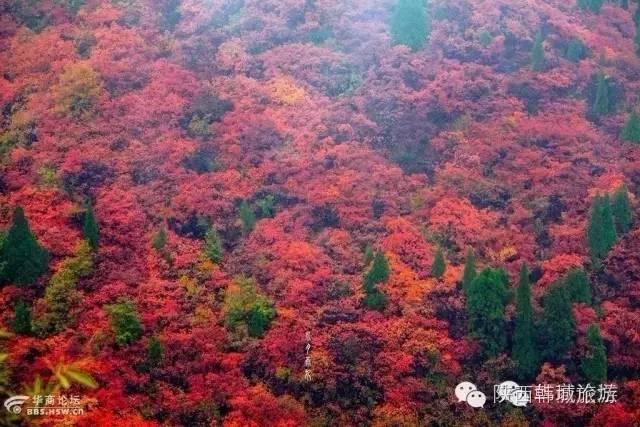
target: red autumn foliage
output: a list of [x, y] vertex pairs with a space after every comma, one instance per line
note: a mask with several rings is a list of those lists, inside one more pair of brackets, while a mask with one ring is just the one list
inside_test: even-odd
[[[13, 329], [15, 303], [44, 299], [53, 276], [83, 237], [84, 211], [90, 201], [101, 234], [92, 271], [70, 288], [79, 293], [69, 323], [53, 334], [19, 333], [0, 343], [8, 356], [9, 384], [0, 383], [0, 396], [23, 393], [37, 378], [53, 378], [46, 361], [77, 361], [98, 381], [97, 389], [70, 388], [86, 400], [87, 410], [81, 416], [41, 421], [93, 426], [210, 425], [214, 426], [387, 425], [516, 425], [518, 416], [499, 409], [490, 401], [492, 383], [517, 374], [510, 348], [487, 361], [468, 327], [465, 294], [461, 284], [466, 248], [474, 249], [478, 267], [505, 267], [513, 291], [523, 262], [531, 266], [533, 308], [539, 319], [544, 293], [576, 266], [587, 269], [595, 303], [573, 305], [576, 340], [564, 358], [540, 364], [535, 383], [581, 382], [581, 360], [587, 356], [586, 328], [597, 322], [606, 348], [609, 381], [619, 386], [618, 403], [607, 405], [534, 404], [523, 413], [531, 425], [635, 426], [640, 422], [640, 232], [636, 198], [640, 187], [640, 147], [619, 137], [640, 88], [640, 63], [635, 46], [637, 3], [624, 10], [617, 2], [606, 2], [599, 13], [585, 12], [566, 0], [429, 0], [430, 37], [421, 51], [394, 44], [389, 25], [396, 1], [125, 0], [7, 1], [0, 8], [0, 229], [8, 230], [14, 206], [22, 205], [32, 231], [50, 256], [50, 269], [31, 287], [0, 283], [0, 329]], [[636, 222], [599, 265], [590, 260], [585, 232], [594, 196], [617, 190], [623, 183], [629, 189]], [[142, 332], [129, 346], [120, 346], [107, 307], [124, 299], [134, 304]], [[385, 306], [373, 311], [362, 302], [367, 291], [363, 278], [372, 266], [365, 249], [385, 254], [390, 276], [376, 286], [385, 295]], [[463, 379], [478, 381], [489, 399], [483, 412], [456, 401], [451, 390]], [[611, 114], [593, 117], [598, 72], [610, 83]], [[535, 72], [530, 65], [536, 33], [543, 34], [544, 68]], [[231, 282], [254, 278], [251, 291], [235, 299]], [[586, 52], [577, 62], [567, 56], [571, 39], [581, 40]], [[432, 265], [440, 247], [447, 267], [440, 278], [433, 278]], [[516, 306], [511, 298], [503, 315], [508, 333], [512, 335]], [[306, 333], [310, 332], [311, 379], [305, 379]], [[161, 344], [162, 356], [151, 363], [154, 338]]]

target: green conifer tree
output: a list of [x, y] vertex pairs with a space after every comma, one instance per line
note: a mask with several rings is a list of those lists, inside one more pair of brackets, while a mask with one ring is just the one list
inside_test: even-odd
[[275, 214], [275, 197], [270, 194], [259, 200], [258, 199], [256, 203], [259, 209], [261, 219], [262, 218], [273, 218]]
[[605, 0], [590, 0], [590, 7], [591, 11], [595, 13], [599, 13], [603, 5], [604, 1]]
[[73, 309], [80, 301], [80, 295], [76, 288], [77, 281], [91, 274], [93, 267], [92, 250], [87, 241], [83, 240], [75, 249], [74, 256], [65, 259], [59, 269], [51, 278], [46, 288], [42, 302], [43, 309], [34, 322], [34, 332], [41, 337], [63, 331], [73, 320]]
[[120, 302], [106, 306], [105, 308], [108, 315], [115, 338], [115, 342], [118, 347], [124, 347], [137, 340], [142, 336], [143, 329], [136, 309], [132, 301], [126, 300], [121, 300]]
[[386, 297], [382, 291], [378, 288], [378, 285], [387, 281], [390, 274], [390, 270], [387, 259], [382, 251], [375, 254], [372, 264], [370, 268], [365, 275], [364, 280], [364, 288], [365, 296], [363, 302], [365, 306], [376, 310], [380, 310], [384, 308], [386, 304]]
[[606, 349], [603, 342], [598, 325], [592, 322], [587, 331], [587, 352], [584, 359], [582, 360], [581, 367], [584, 377], [590, 383], [600, 384], [607, 380], [607, 360]]
[[629, 116], [622, 130], [621, 134], [621, 138], [625, 141], [640, 144], [640, 116], [637, 112], [633, 111]]
[[626, 233], [630, 230], [633, 223], [632, 209], [628, 192], [624, 185], [618, 188], [614, 194], [611, 207], [617, 233], [621, 235]]
[[591, 255], [593, 259], [600, 259], [605, 253], [603, 241], [603, 235], [602, 206], [603, 200], [600, 194], [597, 194], [593, 200], [587, 230], [587, 238]]
[[588, 10], [590, 6], [590, 0], [577, 0], [577, 5], [579, 9], [584, 10]]
[[596, 94], [594, 103], [592, 107], [592, 111], [597, 117], [610, 114], [609, 87], [605, 77], [604, 73], [599, 73], [597, 76], [597, 83]]
[[158, 366], [162, 361], [164, 352], [163, 347], [161, 341], [157, 337], [153, 336], [149, 340], [147, 347], [147, 364], [149, 368], [154, 368]]
[[543, 355], [546, 360], [557, 362], [562, 360], [569, 348], [573, 345], [574, 333], [574, 319], [570, 300], [566, 288], [558, 284], [554, 284], [549, 289], [543, 298], [543, 312], [540, 324], [540, 342], [542, 343]]
[[253, 210], [250, 206], [246, 201], [242, 201], [242, 202], [239, 208], [239, 214], [242, 224], [243, 233], [246, 235], [252, 231], [255, 226], [256, 220], [256, 216]]
[[98, 248], [99, 240], [99, 229], [96, 221], [94, 212], [91, 203], [88, 203], [86, 211], [84, 215], [83, 234], [84, 237], [87, 241], [92, 249], [95, 250]]
[[446, 263], [444, 255], [442, 250], [439, 246], [432, 264], [431, 271], [431, 275], [438, 280], [442, 278], [446, 269]]
[[222, 243], [221, 239], [217, 231], [214, 227], [211, 227], [205, 235], [205, 239], [204, 250], [206, 255], [208, 259], [218, 264], [222, 259], [223, 252]]
[[611, 200], [610, 196], [607, 194], [605, 194], [603, 202], [602, 214], [603, 228], [603, 237], [605, 241], [606, 245], [606, 255], [615, 244], [617, 240], [617, 236], [615, 223], [612, 211]]
[[599, 13], [601, 9], [604, 2], [604, 0], [577, 0], [577, 6], [581, 9], [590, 11], [594, 13]]
[[591, 213], [587, 229], [587, 238], [592, 258], [597, 261], [605, 257], [616, 241], [616, 237], [615, 226], [611, 212], [610, 202], [608, 196], [602, 196], [598, 194], [594, 199], [592, 206]]
[[637, 20], [636, 23], [636, 34], [634, 40], [635, 40], [636, 48], [636, 54], [639, 55], [640, 55], [640, 20]]
[[592, 299], [591, 285], [588, 277], [584, 270], [580, 268], [572, 268], [567, 274], [564, 281], [570, 301], [580, 303], [590, 304]]
[[373, 249], [370, 244], [365, 247], [364, 256], [364, 265], [367, 266], [373, 261], [375, 255]]
[[155, 235], [153, 238], [152, 242], [152, 246], [155, 250], [159, 252], [163, 250], [165, 247], [167, 240], [167, 236], [166, 231], [164, 227], [162, 227]]
[[572, 62], [577, 63], [584, 59], [586, 55], [586, 50], [584, 45], [581, 40], [577, 39], [571, 39], [568, 44], [565, 55], [568, 60]]
[[466, 303], [469, 324], [470, 334], [479, 341], [486, 357], [494, 357], [504, 350], [507, 341], [504, 317], [505, 307], [508, 301], [508, 278], [506, 272], [501, 269], [486, 268], [473, 280], [468, 289]]
[[468, 248], [466, 255], [465, 262], [462, 279], [462, 286], [464, 291], [466, 291], [473, 280], [476, 276], [477, 272], [476, 271], [476, 263], [475, 256], [474, 252], [472, 248]]
[[14, 317], [13, 321], [11, 325], [14, 332], [20, 334], [29, 335], [32, 331], [31, 309], [24, 301], [20, 300], [15, 306], [14, 311]]
[[260, 337], [265, 333], [276, 314], [272, 301], [265, 296], [259, 293], [254, 279], [240, 276], [235, 278], [234, 285], [227, 289], [225, 296], [225, 323], [227, 328], [232, 331], [235, 331], [239, 325], [244, 325], [249, 336], [254, 337]]
[[424, 45], [431, 31], [431, 22], [426, 10], [425, 0], [398, 0], [391, 19], [391, 33], [394, 44], [402, 44], [408, 46], [414, 51], [420, 50]]
[[531, 64], [532, 70], [537, 72], [544, 71], [545, 67], [545, 62], [543, 42], [544, 38], [540, 32], [538, 32], [535, 38], [533, 47], [531, 55]]
[[513, 359], [516, 363], [518, 368], [517, 372], [521, 380], [531, 380], [535, 375], [538, 368], [538, 354], [535, 343], [535, 334], [533, 312], [531, 301], [531, 293], [529, 277], [529, 273], [527, 267], [523, 264], [520, 273], [519, 283], [516, 295], [516, 313], [514, 334], [513, 341]]
[[12, 283], [19, 285], [27, 285], [32, 284], [47, 270], [48, 264], [48, 254], [39, 244], [30, 229], [27, 220], [21, 207], [16, 207], [14, 211], [13, 222], [5, 238], [0, 251], [0, 262], [3, 266], [2, 276], [2, 281]]

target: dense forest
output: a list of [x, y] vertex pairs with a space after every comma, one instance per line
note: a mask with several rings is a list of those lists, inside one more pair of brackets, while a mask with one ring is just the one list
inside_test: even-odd
[[[640, 426], [640, 84], [640, 6], [632, 0], [2, 0], [0, 8], [0, 400], [25, 394], [38, 407], [36, 396], [79, 396], [81, 415], [32, 416], [0, 407], [0, 425], [157, 426], [622, 426]], [[493, 386], [509, 379], [520, 384], [610, 384], [617, 388], [616, 402], [533, 402], [523, 407], [493, 401]], [[461, 381], [471, 382], [488, 397], [483, 409], [458, 401], [453, 390]]]

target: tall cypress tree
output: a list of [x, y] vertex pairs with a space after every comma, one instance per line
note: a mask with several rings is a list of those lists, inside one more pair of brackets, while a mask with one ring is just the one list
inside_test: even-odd
[[577, 4], [579, 8], [584, 10], [588, 10], [595, 13], [599, 13], [601, 9], [604, 2], [604, 0], [577, 0]]
[[603, 232], [603, 238], [605, 239], [606, 247], [606, 254], [615, 245], [617, 238], [616, 228], [612, 211], [611, 200], [609, 195], [605, 194], [603, 201], [602, 210]]
[[570, 300], [566, 288], [560, 284], [553, 284], [543, 298], [543, 312], [539, 330], [541, 334], [539, 336], [545, 359], [552, 361], [560, 361], [565, 355], [569, 348], [573, 345], [574, 331], [574, 319]]
[[583, 269], [579, 268], [574, 268], [569, 271], [564, 281], [567, 290], [568, 296], [571, 302], [576, 302], [590, 304], [592, 298], [591, 285], [588, 277]]
[[161, 341], [156, 337], [154, 336], [149, 339], [147, 346], [147, 356], [146, 363], [147, 367], [151, 369], [157, 367], [162, 362], [164, 350]]
[[13, 331], [19, 334], [30, 334], [32, 331], [32, 320], [30, 307], [23, 301], [21, 300], [15, 305], [14, 312], [14, 319], [12, 323], [12, 327]]
[[465, 293], [469, 286], [476, 276], [477, 272], [476, 271], [476, 265], [475, 256], [474, 252], [472, 248], [468, 248], [466, 255], [465, 262], [462, 279], [462, 286]]
[[414, 51], [421, 49], [424, 45], [431, 31], [431, 24], [430, 19], [426, 11], [425, 0], [399, 0], [395, 7], [391, 20], [391, 31], [394, 44], [402, 44], [408, 46]]
[[591, 10], [595, 13], [599, 13], [603, 5], [604, 1], [605, 0], [591, 0]]
[[609, 88], [604, 73], [600, 72], [597, 76], [597, 83], [596, 94], [594, 102], [592, 108], [592, 112], [597, 116], [602, 116], [610, 113]]
[[164, 227], [161, 227], [157, 234], [153, 237], [152, 242], [152, 246], [155, 250], [159, 252], [163, 250], [165, 248], [167, 241], [167, 236], [166, 231]]
[[519, 284], [516, 295], [516, 312], [515, 327], [513, 341], [513, 359], [516, 363], [518, 367], [518, 374], [522, 380], [527, 380], [531, 379], [535, 376], [538, 367], [537, 352], [535, 342], [535, 334], [529, 275], [527, 267], [523, 264], [520, 273]]
[[636, 53], [638, 55], [640, 55], [640, 20], [637, 20], [636, 23], [636, 35], [635, 35]]
[[574, 39], [570, 40], [567, 46], [566, 50], [565, 55], [568, 60], [572, 62], [577, 63], [584, 59], [586, 55], [586, 50], [584, 45], [580, 39]]
[[438, 247], [431, 269], [431, 275], [438, 280], [442, 278], [446, 269], [446, 263], [442, 249]]
[[627, 233], [631, 228], [633, 221], [631, 205], [627, 189], [624, 185], [619, 187], [614, 194], [611, 206], [617, 233], [622, 234]]
[[364, 265], [367, 266], [373, 261], [375, 255], [373, 249], [368, 243], [364, 251]]
[[637, 112], [633, 111], [630, 115], [625, 124], [622, 130], [621, 134], [621, 138], [625, 141], [632, 142], [640, 145], [640, 117]]
[[48, 256], [46, 252], [39, 244], [30, 229], [22, 207], [16, 207], [14, 211], [13, 222], [0, 250], [0, 265], [4, 265], [2, 273], [2, 281], [22, 285], [27, 285], [32, 284], [47, 270], [48, 262]]
[[98, 248], [99, 240], [99, 228], [96, 221], [94, 212], [93, 207], [91, 203], [87, 203], [87, 207], [84, 215], [83, 234], [84, 237], [87, 241], [92, 249], [95, 250]]
[[603, 342], [598, 325], [592, 322], [587, 331], [587, 353], [581, 364], [581, 369], [586, 380], [591, 383], [601, 384], [607, 379], [607, 360], [606, 349]]
[[605, 252], [604, 248], [603, 235], [602, 206], [603, 200], [600, 194], [597, 194], [593, 200], [590, 213], [590, 216], [587, 228], [587, 238], [591, 255], [593, 259], [599, 259], [603, 256]]
[[243, 233], [248, 235], [252, 231], [255, 225], [256, 221], [256, 216], [253, 210], [246, 201], [242, 201], [242, 202], [239, 208], [239, 215], [242, 223]]
[[611, 212], [610, 201], [608, 195], [604, 197], [598, 194], [593, 201], [590, 218], [587, 228], [587, 238], [591, 255], [594, 260], [599, 260], [605, 257], [616, 241], [616, 235], [615, 226]]
[[387, 281], [389, 277], [390, 271], [387, 259], [382, 251], [375, 254], [371, 267], [364, 276], [364, 288], [365, 296], [363, 302], [367, 307], [378, 310], [382, 309], [386, 304], [386, 297], [382, 291], [378, 287], [378, 285]]
[[535, 38], [533, 47], [531, 55], [531, 66], [533, 71], [539, 72], [544, 70], [545, 66], [545, 61], [543, 43], [544, 37], [543, 39], [542, 33], [538, 32]]
[[584, 10], [588, 10], [589, 8], [590, 0], [577, 0], [577, 4], [578, 8]]
[[479, 340], [485, 356], [493, 357], [503, 351], [507, 341], [504, 317], [505, 307], [508, 301], [508, 278], [506, 272], [501, 269], [486, 268], [473, 280], [468, 289], [467, 294], [466, 305], [469, 322], [470, 335]]
[[218, 264], [221, 261], [223, 253], [222, 243], [219, 235], [217, 231], [214, 227], [211, 227], [205, 235], [205, 239], [204, 250], [207, 257], [210, 260]]

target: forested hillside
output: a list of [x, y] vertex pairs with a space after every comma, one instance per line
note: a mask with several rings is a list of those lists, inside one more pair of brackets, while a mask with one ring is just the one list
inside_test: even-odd
[[[161, 426], [514, 426], [541, 425], [636, 426], [640, 424], [640, 139], [640, 8], [631, 0], [3, 0], [0, 11], [0, 396], [65, 394], [80, 396], [84, 414], [35, 418], [2, 410], [0, 425]], [[532, 403], [523, 408], [493, 401], [493, 386], [509, 379], [524, 384], [614, 384], [618, 389], [616, 403]], [[488, 396], [484, 408], [474, 408], [455, 398], [454, 389], [462, 381], [471, 381]]]

